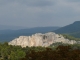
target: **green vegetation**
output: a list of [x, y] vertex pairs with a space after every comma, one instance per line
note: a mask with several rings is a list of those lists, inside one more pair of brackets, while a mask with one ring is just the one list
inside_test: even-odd
[[24, 57], [25, 55], [25, 53], [20, 46], [14, 46], [8, 45], [7, 41], [6, 43], [1, 44], [0, 42], [0, 60], [19, 60], [19, 59]]
[[25, 58], [20, 59], [23, 60], [80, 60], [80, 50], [78, 49], [72, 49], [71, 46], [63, 46], [61, 45], [57, 47], [56, 50], [52, 50], [51, 48], [44, 48], [47, 50], [43, 51], [40, 51], [36, 52], [33, 50], [31, 50], [31, 51], [28, 55], [27, 52]]
[[68, 34], [77, 38], [80, 38], [80, 30], [79, 32], [70, 33]]
[[64, 38], [71, 40], [73, 40], [80, 41], [80, 38], [76, 38], [68, 34], [61, 34], [65, 37]]
[[80, 58], [80, 44], [69, 45], [67, 44], [59, 43], [61, 42], [54, 43], [48, 47], [40, 47], [42, 46], [34, 47], [28, 47], [28, 46], [24, 48], [20, 47], [21, 46], [16, 46], [8, 45], [8, 43], [6, 42], [4, 43], [0, 43], [0, 60], [62, 60], [60, 59], [64, 60], [68, 60], [66, 59], [71, 60], [79, 60]]

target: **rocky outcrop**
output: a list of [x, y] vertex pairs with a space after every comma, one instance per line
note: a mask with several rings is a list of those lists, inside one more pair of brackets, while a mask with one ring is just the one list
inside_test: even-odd
[[19, 45], [23, 47], [30, 46], [28, 47], [35, 46], [45, 46], [45, 47], [49, 46], [53, 43], [60, 42], [69, 44], [73, 44], [77, 42], [76, 41], [72, 40], [65, 39], [62, 35], [59, 35], [52, 32], [47, 32], [49, 33], [41, 34], [43, 33], [38, 33], [34, 34], [31, 36], [21, 36], [18, 38], [16, 38], [8, 43], [10, 45], [16, 45], [14, 46]]

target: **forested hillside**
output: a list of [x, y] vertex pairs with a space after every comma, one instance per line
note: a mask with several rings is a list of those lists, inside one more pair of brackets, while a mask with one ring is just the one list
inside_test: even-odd
[[80, 38], [73, 37], [72, 35], [66, 34], [61, 34], [65, 37], [64, 38], [71, 40], [80, 41]]
[[59, 34], [67, 34], [73, 36], [77, 38], [80, 38], [80, 21], [77, 21], [69, 25], [63, 27], [54, 31], [55, 32]]
[[56, 43], [48, 47], [40, 47], [42, 46], [34, 47], [35, 46], [31, 47], [27, 47], [23, 48], [19, 46], [14, 46], [10, 45], [9, 46], [7, 42], [3, 43], [0, 43], [0, 60], [79, 60], [80, 58], [79, 54], [80, 56], [80, 44], [68, 45], [69, 44]]
[[63, 27], [54, 31], [54, 32], [59, 33], [70, 33], [79, 32], [80, 30], [80, 21], [77, 21], [69, 25]]

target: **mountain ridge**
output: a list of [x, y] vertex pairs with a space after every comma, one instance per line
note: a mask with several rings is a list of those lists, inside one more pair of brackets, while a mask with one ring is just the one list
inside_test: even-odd
[[75, 21], [74, 23], [67, 25], [58, 29], [53, 31], [54, 32], [60, 34], [67, 34], [72, 36], [76, 38], [80, 38], [80, 21]]
[[79, 28], [80, 24], [80, 21], [75, 21], [75, 22], [66, 26], [62, 27], [61, 28], [54, 31], [56, 33], [71, 33], [80, 31], [80, 26]]
[[15, 26], [7, 25], [0, 25], [0, 30], [14, 30], [23, 29], [27, 27], [18, 26]]
[[53, 30], [55, 30], [61, 27], [34, 27], [36, 28], [31, 28], [27, 29], [26, 27], [26, 29], [14, 30], [6, 30], [8, 31], [4, 30], [0, 30], [0, 41], [9, 41], [20, 36], [27, 36], [37, 33], [44, 33], [49, 32]]

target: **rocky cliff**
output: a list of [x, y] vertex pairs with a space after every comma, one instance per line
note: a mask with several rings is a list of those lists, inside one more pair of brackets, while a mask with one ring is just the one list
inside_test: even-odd
[[38, 33], [34, 34], [31, 36], [21, 36], [18, 38], [16, 38], [8, 43], [10, 45], [16, 45], [14, 46], [19, 45], [23, 47], [30, 46], [28, 47], [35, 46], [45, 46], [46, 47], [52, 44], [53, 43], [59, 42], [71, 44], [77, 43], [75, 42], [77, 41], [65, 39], [62, 35], [59, 35], [52, 32], [47, 32], [49, 33], [41, 34], [43, 33]]

